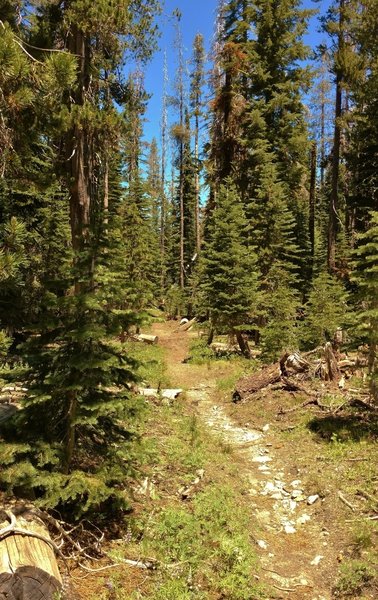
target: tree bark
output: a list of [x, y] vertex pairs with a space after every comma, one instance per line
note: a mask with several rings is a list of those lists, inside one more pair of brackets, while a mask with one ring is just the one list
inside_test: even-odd
[[315, 217], [316, 195], [316, 174], [317, 156], [317, 152], [316, 143], [314, 142], [311, 149], [311, 160], [310, 164], [311, 174], [310, 181], [309, 204], [309, 231], [311, 250], [312, 261], [313, 263], [315, 252]]
[[251, 351], [247, 340], [240, 331], [235, 331], [236, 338], [239, 346], [242, 353], [247, 359], [251, 359]]
[[[328, 251], [327, 256], [328, 268], [330, 272], [335, 272], [336, 266], [336, 243], [338, 216], [339, 200], [340, 153], [341, 135], [341, 127], [340, 120], [342, 113], [342, 90], [343, 74], [339, 66], [336, 71], [336, 86], [335, 109], [334, 136], [332, 158], [332, 172], [331, 191], [329, 209], [328, 236]], [[338, 52], [341, 53], [344, 45], [344, 0], [339, 0], [339, 23], [338, 46]]]

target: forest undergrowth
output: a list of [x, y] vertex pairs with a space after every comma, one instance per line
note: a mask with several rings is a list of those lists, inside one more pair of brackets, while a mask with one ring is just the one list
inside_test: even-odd
[[[246, 361], [242, 358], [203, 360], [195, 338], [193, 360], [184, 362], [172, 359], [187, 342], [172, 335], [172, 325], [158, 324], [159, 330], [169, 334], [161, 343], [166, 348], [135, 346], [139, 357], [143, 354], [145, 382], [154, 387], [160, 383], [180, 386], [180, 373], [187, 392], [170, 404], [148, 400], [142, 442], [147, 458], [134, 489], [133, 510], [118, 527], [116, 538], [110, 543], [107, 554], [118, 566], [84, 579], [86, 599], [91, 589], [91, 600], [131, 600], [150, 598], [155, 600], [293, 598], [333, 598], [374, 599], [377, 593], [377, 511], [376, 486], [378, 475], [376, 456], [377, 417], [349, 407], [335, 416], [311, 407], [285, 412], [301, 404], [302, 398], [286, 392], [271, 391], [263, 393], [252, 402], [236, 405], [230, 401], [236, 379], [246, 370]], [[208, 389], [213, 407], [224, 409], [236, 426], [261, 432], [269, 423], [269, 451], [273, 452], [277, 470], [294, 480], [300, 480], [309, 494], [319, 496], [311, 514], [314, 526], [295, 537], [280, 532], [269, 550], [275, 557], [266, 562], [267, 551], [258, 544], [264, 537], [264, 528], [256, 515], [258, 511], [246, 475], [248, 466], [242, 452], [217, 431], [209, 431], [194, 392], [189, 393], [190, 388], [201, 389]], [[312, 587], [282, 591], [283, 587], [267, 577], [269, 569], [288, 577], [297, 571], [306, 574]], [[315, 547], [324, 545], [317, 565], [305, 564], [305, 544]], [[146, 564], [150, 568], [142, 569], [122, 562], [130, 559]], [[331, 391], [326, 400], [331, 408], [340, 401]], [[319, 539], [305, 540], [316, 532]]]

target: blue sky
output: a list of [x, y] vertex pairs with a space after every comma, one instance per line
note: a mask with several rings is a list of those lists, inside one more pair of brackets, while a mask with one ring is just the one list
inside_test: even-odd
[[[155, 136], [159, 142], [160, 132], [161, 106], [163, 83], [163, 63], [164, 49], [167, 53], [170, 84], [169, 92], [173, 93], [172, 88], [175, 69], [175, 51], [173, 47], [174, 33], [174, 21], [171, 16], [176, 7], [182, 12], [181, 26], [186, 60], [191, 58], [193, 39], [198, 32], [204, 34], [206, 49], [210, 50], [214, 29], [214, 23], [217, 4], [217, 0], [166, 0], [162, 15], [159, 18], [159, 26], [161, 33], [159, 41], [159, 50], [145, 69], [145, 85], [147, 92], [151, 95], [146, 116], [145, 131], [145, 138], [148, 142]], [[305, 39], [306, 43], [313, 47], [324, 39], [324, 34], [318, 33], [319, 26], [318, 17], [313, 17], [310, 23], [309, 32]], [[318, 8], [322, 14], [326, 11], [332, 0], [321, 0], [315, 3], [310, 0], [303, 0], [303, 8]]]

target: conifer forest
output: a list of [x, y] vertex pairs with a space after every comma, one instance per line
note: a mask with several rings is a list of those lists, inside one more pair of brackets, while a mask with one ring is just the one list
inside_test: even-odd
[[[181, 0], [175, 9], [159, 0], [0, 0], [0, 599], [29, 600], [217, 600], [378, 598], [378, 61], [378, 0], [202, 0], [213, 4], [212, 35], [202, 33], [200, 12], [190, 48], [183, 42], [190, 6]], [[153, 73], [160, 96], [146, 84], [145, 71], [159, 52], [162, 70]], [[152, 97], [160, 110], [152, 124], [149, 109]], [[164, 27], [171, 31], [170, 45], [163, 48]]]

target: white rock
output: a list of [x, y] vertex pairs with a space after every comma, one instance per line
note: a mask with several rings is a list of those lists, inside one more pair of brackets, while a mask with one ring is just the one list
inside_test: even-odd
[[297, 524], [303, 525], [312, 519], [311, 518], [309, 515], [305, 514], [302, 514], [297, 520]]
[[292, 481], [290, 485], [293, 487], [291, 488], [299, 488], [299, 487], [301, 484], [302, 483], [300, 479]]
[[316, 556], [310, 564], [313, 566], [318, 566], [320, 562], [324, 557], [325, 556], [319, 555], [317, 556]]
[[319, 498], [319, 495], [317, 494], [313, 495], [310, 495], [307, 499], [307, 504], [310, 505], [314, 504]]
[[255, 462], [264, 463], [272, 461], [272, 458], [266, 455], [262, 456], [257, 456], [253, 457], [252, 461]]
[[280, 491], [278, 491], [274, 493], [269, 496], [273, 499], [280, 500], [282, 499], [282, 495]]
[[259, 466], [258, 465], [258, 470], [264, 472], [266, 472], [266, 474], [270, 474], [270, 470], [268, 466], [264, 464]]
[[263, 549], [267, 549], [267, 543], [263, 540], [258, 540], [257, 543], [259, 547]]
[[286, 523], [284, 526], [284, 530], [286, 534], [291, 534], [296, 533], [296, 530], [294, 526], [290, 523]]
[[262, 431], [265, 432], [269, 431], [270, 427], [270, 426], [271, 425], [267, 424], [263, 426]]
[[294, 489], [291, 494], [292, 499], [293, 498], [297, 498], [303, 496], [303, 491], [299, 489]]
[[277, 490], [273, 483], [268, 481], [265, 485], [261, 492], [261, 495], [267, 495], [276, 492]]

